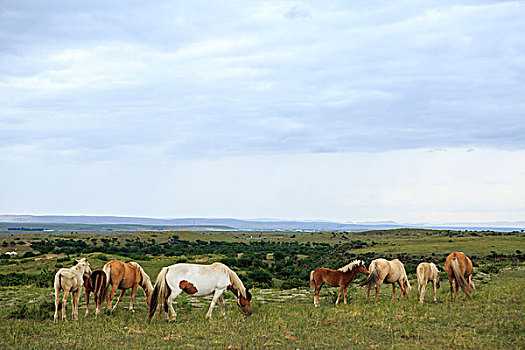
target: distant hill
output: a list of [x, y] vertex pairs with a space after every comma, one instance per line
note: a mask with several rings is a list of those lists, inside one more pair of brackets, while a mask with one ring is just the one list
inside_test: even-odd
[[51, 224], [78, 224], [101, 225], [148, 225], [177, 227], [211, 229], [216, 228], [238, 230], [308, 230], [317, 231], [321, 230], [334, 231], [359, 231], [404, 228], [457, 229], [507, 231], [523, 230], [525, 226], [525, 221], [513, 222], [471, 223], [427, 224], [402, 224], [391, 221], [355, 223], [342, 223], [327, 221], [295, 221], [262, 219], [258, 220], [244, 220], [228, 218], [192, 218], [164, 219], [137, 217], [103, 216], [61, 216], [53, 215], [47, 216], [25, 215], [0, 215], [0, 222], [18, 224], [28, 223]]

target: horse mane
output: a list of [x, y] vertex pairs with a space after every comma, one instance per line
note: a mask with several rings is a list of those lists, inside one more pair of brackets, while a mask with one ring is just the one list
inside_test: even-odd
[[228, 275], [233, 288], [234, 288], [239, 291], [243, 298], [248, 299], [248, 297], [246, 289], [242, 282], [236, 273], [227, 266], [224, 264], [220, 263], [216, 262], [218, 263], [214, 263], [210, 266], [215, 269], [223, 272], [227, 274]]
[[132, 262], [127, 262], [131, 265], [139, 269], [139, 270], [141, 274], [142, 280], [140, 284], [142, 285], [140, 286], [146, 286], [148, 293], [149, 293], [153, 292], [153, 288], [150, 277], [147, 274], [139, 264], [135, 262], [131, 261]]
[[345, 272], [350, 271], [355, 267], [359, 266], [360, 265], [365, 263], [361, 260], [355, 260], [345, 266], [338, 269], [340, 271]]

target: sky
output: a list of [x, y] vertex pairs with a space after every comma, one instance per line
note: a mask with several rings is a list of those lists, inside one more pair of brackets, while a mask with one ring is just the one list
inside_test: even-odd
[[52, 1], [4, 0], [0, 2], [0, 214], [116, 215], [166, 218], [209, 217], [293, 219], [350, 222], [390, 220], [417, 223], [511, 221], [525, 220], [525, 20], [525, 3], [520, 1], [264, 1]]

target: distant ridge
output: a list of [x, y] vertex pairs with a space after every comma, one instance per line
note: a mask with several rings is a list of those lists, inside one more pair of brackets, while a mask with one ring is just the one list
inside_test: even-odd
[[265, 219], [255, 220], [246, 220], [227, 218], [191, 218], [165, 219], [138, 217], [108, 216], [95, 216], [81, 215], [73, 216], [51, 215], [0, 215], [0, 222], [7, 223], [73, 224], [108, 225], [126, 224], [131, 225], [145, 225], [199, 227], [215, 227], [219, 226], [225, 229], [246, 230], [308, 230], [317, 231], [321, 230], [336, 231], [358, 231], [403, 228], [453, 229], [468, 230], [518, 231], [525, 229], [525, 221], [513, 222], [469, 223], [418, 224], [402, 224], [391, 221], [352, 223], [341, 223], [329, 221], [314, 221], [282, 220]]

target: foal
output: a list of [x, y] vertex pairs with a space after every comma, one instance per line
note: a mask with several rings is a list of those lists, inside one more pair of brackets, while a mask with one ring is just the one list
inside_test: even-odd
[[322, 285], [325, 284], [332, 287], [339, 286], [340, 288], [338, 296], [335, 304], [338, 304], [342, 293], [344, 289], [344, 304], [347, 304], [347, 289], [352, 280], [353, 280], [359, 272], [364, 275], [368, 275], [368, 271], [363, 261], [361, 260], [356, 260], [337, 270], [333, 270], [326, 268], [319, 268], [310, 272], [310, 287], [314, 289], [314, 306], [318, 307], [320, 306], [319, 295]]
[[86, 317], [89, 313], [89, 297], [92, 291], [94, 293], [94, 297], [96, 309], [96, 315], [98, 315], [106, 293], [106, 273], [102, 270], [95, 270], [89, 277], [85, 279], [84, 284], [86, 296]]
[[426, 289], [428, 282], [431, 282], [433, 286], [434, 302], [438, 301], [437, 300], [436, 295], [436, 290], [440, 288], [440, 280], [439, 271], [434, 263], [420, 263], [417, 267], [416, 271], [417, 273], [419, 296], [419, 302], [423, 303], [424, 296], [426, 291]]
[[83, 285], [83, 278], [88, 277], [91, 273], [91, 269], [89, 263], [86, 258], [81, 258], [80, 260], [76, 260], [78, 264], [70, 268], [63, 268], [59, 269], [54, 278], [55, 300], [55, 306], [54, 323], [58, 323], [58, 309], [60, 300], [59, 295], [62, 289], [64, 292], [62, 302], [62, 319], [66, 321], [66, 305], [68, 296], [71, 292], [72, 312], [73, 319], [78, 320], [78, 307], [82, 285]]

